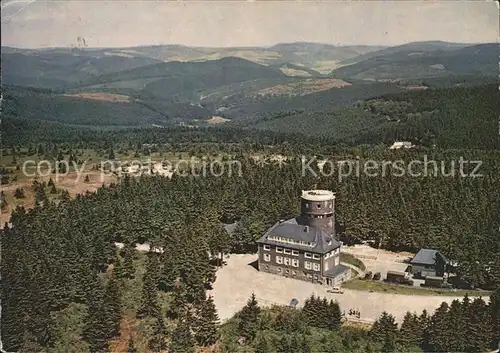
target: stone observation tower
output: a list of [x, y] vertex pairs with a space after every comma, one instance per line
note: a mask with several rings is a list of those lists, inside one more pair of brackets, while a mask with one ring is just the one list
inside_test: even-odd
[[335, 206], [335, 195], [333, 192], [326, 190], [309, 190], [307, 191], [302, 191], [301, 202], [301, 210], [300, 223], [309, 226], [318, 228], [332, 235], [335, 235], [335, 218], [334, 214]]
[[349, 267], [340, 264], [340, 259], [342, 243], [336, 239], [335, 222], [335, 194], [327, 190], [308, 190], [301, 193], [301, 215], [287, 220], [280, 220], [267, 230], [258, 241], [259, 253], [258, 265], [260, 271], [335, 287], [347, 280], [351, 277], [351, 271]]

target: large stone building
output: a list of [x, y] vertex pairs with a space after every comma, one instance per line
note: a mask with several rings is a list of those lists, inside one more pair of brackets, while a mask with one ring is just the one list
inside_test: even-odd
[[344, 281], [350, 278], [350, 268], [340, 264], [341, 243], [335, 238], [335, 196], [333, 192], [325, 190], [311, 190], [302, 192], [301, 205], [301, 215], [295, 218], [280, 221], [273, 225], [258, 241], [258, 262], [259, 270], [288, 277], [322, 284], [330, 286], [337, 286]]

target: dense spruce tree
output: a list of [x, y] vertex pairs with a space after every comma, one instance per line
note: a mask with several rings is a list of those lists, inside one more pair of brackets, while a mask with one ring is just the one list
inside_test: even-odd
[[300, 340], [299, 343], [299, 347], [298, 352], [303, 353], [311, 353], [312, 351], [311, 347], [305, 335], [302, 335]]
[[215, 344], [218, 338], [218, 328], [219, 320], [213, 299], [210, 295], [206, 300], [201, 302], [198, 306], [196, 312], [193, 325], [194, 333], [194, 337], [196, 341], [199, 346], [209, 346]]
[[260, 324], [261, 329], [273, 329], [285, 332], [285, 333], [290, 334], [301, 332], [305, 329], [305, 325], [303, 321], [303, 317], [301, 311], [295, 308], [285, 307], [275, 307], [272, 311], [276, 310], [278, 312], [272, 316], [268, 311], [262, 313], [260, 319], [261, 323]]
[[458, 300], [453, 300], [450, 306], [449, 311], [449, 331], [448, 333], [450, 337], [453, 337], [451, 347], [454, 351], [461, 352], [466, 351], [467, 342], [470, 338], [466, 335], [456, 335], [457, 332], [467, 332], [467, 322], [470, 316], [470, 312], [467, 298], [463, 304]]
[[240, 336], [246, 339], [246, 341], [251, 342], [255, 337], [258, 330], [258, 326], [259, 320], [260, 310], [254, 293], [253, 292], [247, 303], [239, 313], [239, 319], [238, 332]]
[[125, 277], [125, 275], [123, 271], [123, 259], [117, 254], [115, 254], [115, 258], [113, 266], [113, 274], [117, 281], [118, 281], [122, 284]]
[[108, 350], [108, 340], [110, 337], [109, 331], [111, 322], [109, 321], [108, 312], [105, 306], [105, 288], [96, 275], [93, 288], [89, 288], [88, 316], [87, 317], [83, 335], [84, 340], [88, 342], [91, 352], [104, 352]]
[[155, 274], [156, 270], [154, 266], [156, 262], [152, 259], [156, 256], [154, 254], [148, 257], [146, 269], [143, 279], [143, 283], [141, 299], [137, 312], [137, 317], [141, 318], [148, 317], [158, 317], [160, 314], [160, 306], [158, 301], [157, 286], [156, 276]]
[[131, 339], [133, 338], [129, 339], [128, 344], [127, 353], [137, 353], [137, 348], [135, 347], [135, 343], [133, 339]]
[[375, 322], [372, 327], [370, 331], [370, 335], [375, 341], [383, 343], [385, 348], [393, 347], [390, 349], [394, 349], [398, 334], [397, 325], [394, 317], [386, 312], [383, 312], [379, 318]]
[[148, 348], [153, 352], [162, 352], [168, 348], [167, 339], [168, 334], [166, 329], [165, 324], [161, 316], [157, 316], [153, 322], [153, 333], [148, 342]]
[[43, 185], [41, 185], [35, 188], [35, 202], [36, 204], [40, 204], [44, 202], [47, 198]]
[[449, 351], [452, 344], [452, 339], [449, 328], [451, 323], [449, 320], [449, 305], [444, 301], [440, 306], [434, 313], [430, 319], [426, 334], [426, 336], [428, 339], [424, 347], [424, 351], [441, 352]]
[[491, 326], [492, 338], [491, 347], [497, 347], [500, 343], [500, 286], [490, 295], [490, 301], [488, 307], [491, 320]]
[[254, 348], [255, 353], [268, 353], [272, 351], [271, 346], [268, 340], [264, 334], [262, 334], [257, 337], [255, 341]]
[[165, 251], [162, 255], [161, 261], [163, 266], [162, 267], [161, 273], [159, 281], [159, 289], [167, 292], [173, 290], [175, 282], [179, 276], [178, 268], [173, 256]]
[[305, 301], [302, 313], [305, 322], [310, 326], [334, 330], [338, 330], [341, 325], [342, 315], [338, 303], [332, 301], [328, 302], [325, 298], [321, 299], [313, 295]]
[[403, 347], [414, 347], [420, 344], [422, 334], [421, 327], [419, 323], [419, 319], [416, 313], [406, 312], [402, 322], [398, 336], [398, 344]]
[[14, 193], [14, 197], [18, 199], [26, 197], [25, 196], [24, 189], [22, 188], [16, 188], [15, 192]]
[[364, 352], [367, 353], [374, 353], [375, 351], [371, 342], [369, 340], [366, 344], [365, 349], [364, 347]]
[[480, 352], [488, 350], [491, 340], [491, 317], [486, 304], [482, 298], [475, 298], [468, 309], [468, 313], [467, 328], [465, 332], [469, 332], [468, 339], [465, 343], [465, 351], [470, 352]]
[[328, 307], [327, 325], [326, 325], [328, 329], [335, 330], [339, 330], [341, 326], [342, 322], [342, 314], [339, 305], [337, 301], [330, 300]]
[[123, 249], [123, 260], [122, 267], [121, 271], [123, 278], [130, 279], [135, 277], [134, 257], [135, 251], [135, 246], [131, 244], [127, 243], [126, 243]]
[[265, 230], [265, 227], [262, 221], [262, 217], [252, 216], [247, 216], [240, 221], [237, 226], [230, 239], [231, 245], [231, 252], [236, 253], [241, 253], [256, 252], [256, 246], [255, 242]]
[[428, 314], [427, 310], [424, 309], [422, 313], [418, 318], [418, 323], [419, 331], [421, 334], [420, 341], [419, 339], [418, 345], [422, 347], [429, 347], [429, 328], [430, 318]]
[[188, 303], [186, 297], [186, 292], [185, 287], [179, 279], [175, 285], [174, 291], [172, 293], [172, 297], [171, 304], [167, 311], [167, 316], [172, 319], [176, 319], [185, 315], [185, 313], [188, 307]]
[[119, 335], [120, 323], [122, 317], [121, 300], [121, 290], [119, 282], [116, 278], [114, 274], [111, 274], [106, 285], [105, 295], [104, 300], [104, 309], [106, 313], [106, 317], [108, 326], [108, 330], [107, 337], [111, 338]]
[[385, 353], [391, 353], [395, 351], [396, 345], [395, 339], [393, 335], [388, 335], [384, 337], [383, 345], [382, 346], [381, 351]]
[[319, 299], [312, 295], [307, 300], [306, 298], [302, 311], [303, 317], [305, 322], [309, 326], [319, 327], [321, 324], [318, 318], [321, 310]]
[[50, 191], [50, 194], [57, 194], [57, 189], [54, 184], [53, 186], [52, 184], [52, 188], [51, 186], [49, 193]]
[[289, 353], [293, 351], [293, 348], [289, 338], [288, 335], [282, 335], [276, 348], [277, 353]]
[[185, 318], [182, 318], [179, 322], [174, 330], [173, 329], [171, 342], [169, 348], [169, 352], [176, 353], [195, 353], [195, 342], [192, 336], [191, 329]]

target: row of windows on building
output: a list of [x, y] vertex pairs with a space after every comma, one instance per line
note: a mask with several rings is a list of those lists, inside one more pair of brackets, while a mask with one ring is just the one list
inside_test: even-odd
[[[289, 249], [280, 247], [276, 247], [275, 250], [278, 253], [283, 253], [287, 255], [299, 256], [299, 251], [297, 250]], [[320, 255], [306, 252], [305, 251], [304, 256], [307, 258], [312, 258], [318, 260], [321, 258]], [[271, 250], [271, 246], [269, 245], [264, 245], [263, 248], [266, 252]]]
[[[315, 274], [313, 275], [309, 273], [305, 273], [304, 271], [303, 275], [308, 278], [310, 279], [315, 278], [313, 279], [318, 280], [319, 278], [319, 276]], [[277, 272], [281, 274], [282, 272], [287, 275], [291, 274], [289, 269], [285, 269], [284, 272], [281, 268], [277, 268]], [[294, 270], [292, 270], [291, 273], [292, 276], [296, 276], [297, 274], [298, 273]], [[269, 266], [266, 266], [266, 271], [269, 271]]]
[[[315, 274], [313, 275], [309, 273], [305, 273], [304, 271], [303, 276], [308, 278], [310, 279], [315, 278], [313, 279], [318, 280], [319, 278], [319, 276]], [[288, 275], [290, 274], [290, 270], [288, 269], [283, 270], [282, 268], [277, 268], [277, 272], [281, 274], [282, 273], [286, 274], [284, 275]], [[297, 276], [297, 272], [294, 270], [292, 270], [291, 273], [292, 276]], [[264, 270], [269, 271], [269, 266], [266, 266]]]
[[[332, 202], [328, 202], [330, 203], [326, 204], [326, 207], [332, 208], [333, 207], [333, 203]], [[322, 208], [322, 204], [316, 204], [316, 206], [319, 210], [320, 209]], [[310, 204], [309, 203], [305, 203], [305, 208], [309, 208]]]
[[335, 249], [325, 254], [325, 258], [329, 258], [335, 255], [340, 253], [340, 248], [336, 248], [338, 249]]
[[[287, 266], [299, 267], [300, 263], [298, 259], [291, 258], [279, 256], [276, 256], [276, 263], [281, 265], [283, 263], [286, 267]], [[305, 261], [304, 264], [305, 269], [317, 271], [320, 271], [320, 266], [318, 263], [314, 263], [309, 261]], [[271, 261], [271, 255], [266, 253], [263, 257], [264, 261], [269, 262]]]
[[320, 219], [327, 218], [331, 218], [332, 216], [332, 214], [326, 215], [317, 215], [311, 214], [307, 217], [310, 218]]
[[288, 238], [281, 237], [269, 236], [268, 239], [284, 243], [296, 244], [300, 245], [313, 247], [315, 244], [312, 242], [310, 242], [300, 241]]
[[[299, 251], [297, 250], [289, 249], [280, 247], [276, 247], [276, 249], [275, 249], [277, 253], [283, 253], [287, 255], [298, 256], [299, 256]], [[313, 254], [305, 251], [304, 256], [306, 258], [311, 258], [316, 260], [320, 260], [321, 256], [318, 254]], [[337, 248], [325, 254], [325, 258], [329, 258], [335, 255], [340, 253], [340, 248]], [[264, 245], [263, 248], [266, 252], [271, 250], [271, 246], [269, 245]]]

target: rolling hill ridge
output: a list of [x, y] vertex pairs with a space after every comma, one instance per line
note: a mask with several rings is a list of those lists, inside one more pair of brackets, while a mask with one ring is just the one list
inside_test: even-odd
[[438, 48], [428, 51], [424, 51], [415, 46], [404, 46], [388, 49], [373, 53], [369, 53], [367, 58], [352, 64], [333, 70], [330, 75], [337, 78], [346, 79], [377, 80], [391, 80], [415, 78], [437, 77], [467, 75], [484, 75], [495, 76], [497, 71], [498, 44], [481, 44], [457, 48], [453, 46], [445, 48]]

